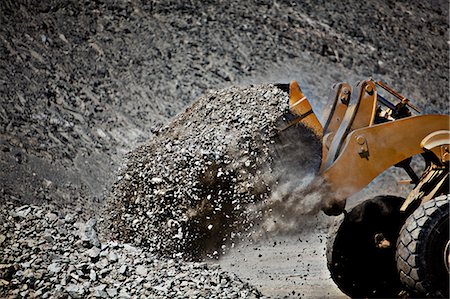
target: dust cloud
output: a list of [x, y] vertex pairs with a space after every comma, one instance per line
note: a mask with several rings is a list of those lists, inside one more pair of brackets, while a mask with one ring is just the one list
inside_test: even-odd
[[318, 214], [322, 206], [324, 195], [321, 190], [312, 190], [309, 185], [313, 180], [318, 178], [315, 175], [311, 174], [299, 182], [294, 180], [286, 183], [276, 188], [268, 201], [262, 208], [264, 212], [264, 218], [261, 224], [261, 229], [267, 234], [283, 234], [298, 233], [305, 225], [305, 221], [309, 216]]
[[299, 124], [277, 134], [274, 139], [273, 150], [273, 160], [270, 172], [265, 175], [272, 177], [271, 192], [267, 199], [257, 204], [255, 208], [254, 230], [252, 237], [255, 241], [260, 238], [280, 234], [295, 234], [302, 230], [314, 225], [315, 221], [311, 220], [320, 212], [326, 200], [326, 192], [322, 189], [323, 181], [318, 174], [321, 161], [321, 140], [303, 125]]

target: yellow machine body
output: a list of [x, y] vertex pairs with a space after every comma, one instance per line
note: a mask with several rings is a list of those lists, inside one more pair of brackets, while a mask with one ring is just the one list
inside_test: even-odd
[[[416, 200], [430, 200], [448, 180], [448, 171], [450, 140], [450, 117], [446, 115], [413, 115], [409, 110], [420, 111], [408, 100], [382, 83], [369, 79], [359, 83], [352, 89], [348, 83], [335, 84], [330, 114], [323, 127], [313, 112], [309, 102], [295, 80], [290, 85], [290, 112], [298, 116], [291, 124], [300, 123], [312, 130], [322, 141], [322, 161], [317, 184], [325, 183], [328, 199], [322, 208], [325, 213], [335, 215], [343, 212], [347, 198], [365, 187], [376, 177], [390, 167], [396, 165], [404, 168], [412, 177], [411, 182], [416, 185], [402, 208], [406, 209], [407, 205]], [[423, 154], [426, 159], [427, 167], [420, 177], [414, 175], [409, 165], [408, 159], [417, 154]], [[396, 106], [377, 93], [377, 87], [382, 89], [395, 97], [399, 102]], [[383, 105], [388, 108], [382, 110]]]

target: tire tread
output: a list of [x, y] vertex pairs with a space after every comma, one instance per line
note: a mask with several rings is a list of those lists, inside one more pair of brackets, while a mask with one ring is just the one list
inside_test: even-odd
[[427, 276], [420, 264], [419, 255], [425, 245], [424, 236], [434, 227], [430, 227], [432, 218], [445, 213], [445, 209], [441, 207], [449, 204], [450, 195], [444, 195], [435, 198], [418, 207], [408, 218], [400, 231], [400, 235], [397, 241], [397, 248], [396, 255], [397, 267], [400, 275], [400, 279], [408, 288], [414, 292], [418, 292], [428, 296], [432, 295], [429, 281], [427, 280]]

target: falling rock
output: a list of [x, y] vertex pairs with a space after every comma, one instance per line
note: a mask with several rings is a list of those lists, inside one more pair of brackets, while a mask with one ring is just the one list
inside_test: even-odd
[[[302, 177], [320, 166], [317, 153], [321, 152], [321, 142], [306, 128], [300, 126], [294, 130], [284, 132], [283, 139], [276, 133], [285, 120], [284, 113], [288, 107], [289, 95], [276, 86], [268, 84], [248, 87], [232, 88], [211, 92], [198, 99], [193, 106], [181, 113], [156, 136], [145, 145], [130, 154], [123, 176], [129, 175], [129, 180], [121, 180], [115, 185], [108, 209], [111, 209], [111, 233], [119, 240], [130, 242], [134, 245], [155, 248], [154, 252], [161, 257], [182, 254], [184, 259], [200, 260], [203, 256], [223, 252], [220, 247], [229, 241], [229, 231], [220, 227], [230, 227], [231, 232], [254, 230], [253, 224], [259, 221], [257, 213], [246, 213], [247, 207], [271, 198], [278, 183], [292, 182], [292, 177]], [[285, 156], [296, 162], [291, 164], [294, 171], [284, 171]], [[231, 204], [229, 212], [225, 212], [223, 204], [226, 200]], [[302, 151], [298, 151], [298, 145], [302, 144]], [[257, 102], [258, 110], [253, 109]], [[165, 180], [159, 184], [159, 178]]]

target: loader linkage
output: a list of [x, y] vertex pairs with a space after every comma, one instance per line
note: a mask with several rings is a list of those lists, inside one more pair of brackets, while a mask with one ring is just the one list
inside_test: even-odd
[[[380, 196], [364, 201], [345, 214], [329, 242], [327, 251], [328, 267], [334, 281], [343, 292], [352, 297], [398, 297], [411, 296], [448, 298], [450, 259], [449, 224], [449, 201], [450, 115], [427, 114], [420, 116], [420, 110], [407, 99], [380, 81], [369, 79], [356, 84], [353, 88], [347, 83], [334, 84], [328, 118], [323, 126], [314, 113], [309, 102], [295, 80], [289, 86], [279, 85], [281, 89], [289, 90], [289, 112], [283, 116], [285, 126], [278, 129], [280, 134], [297, 126], [307, 126], [322, 143], [322, 159], [319, 173], [305, 192], [319, 192], [324, 194], [322, 209], [327, 215], [338, 215], [344, 212], [347, 198], [361, 190], [379, 175], [392, 166], [403, 168], [410, 178], [406, 181], [413, 186], [406, 199], [394, 196]], [[410, 163], [414, 155], [421, 155], [425, 161], [423, 173], [416, 173]]]
[[[448, 115], [416, 115], [421, 112], [409, 100], [393, 90], [380, 81], [370, 79], [358, 83], [353, 89], [348, 83], [335, 84], [332, 99], [331, 111], [323, 127], [314, 113], [308, 100], [302, 92], [297, 82], [293, 81], [290, 85], [290, 108], [291, 120], [284, 129], [299, 123], [311, 129], [322, 142], [322, 160], [319, 177], [325, 181], [326, 187], [332, 196], [323, 207], [325, 213], [335, 215], [343, 212], [346, 198], [367, 186], [372, 180], [391, 166], [403, 167], [414, 185], [418, 185], [424, 175], [418, 176], [410, 166], [411, 157], [418, 154], [423, 155], [429, 168], [441, 167], [448, 171], [450, 141], [449, 140], [450, 133], [449, 128], [450, 119]], [[423, 192], [426, 200], [439, 194], [438, 189], [432, 188]], [[390, 101], [387, 96], [395, 97], [397, 104]], [[317, 184], [322, 186], [322, 181]]]

